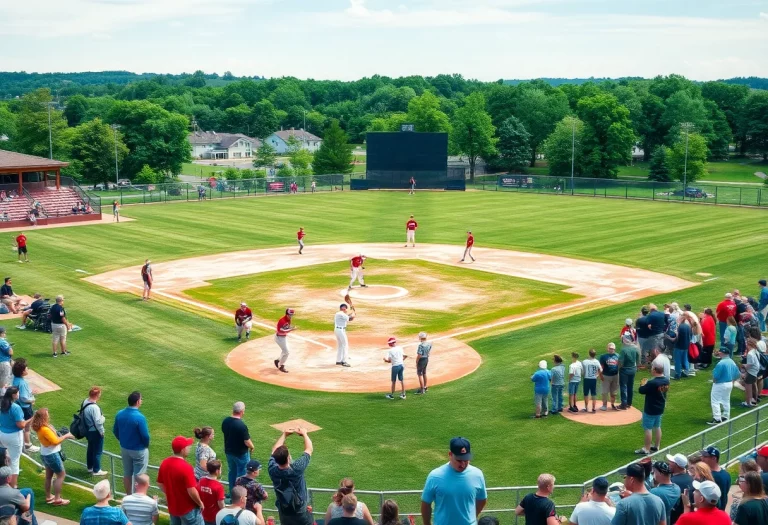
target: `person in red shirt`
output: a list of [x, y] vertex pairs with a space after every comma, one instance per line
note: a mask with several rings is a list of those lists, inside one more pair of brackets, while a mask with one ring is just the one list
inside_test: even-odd
[[467, 235], [466, 246], [464, 254], [460, 262], [464, 262], [466, 257], [469, 256], [472, 261], [476, 261], [473, 256], [472, 258], [471, 251], [474, 244], [474, 238], [471, 231], [467, 231]]
[[200, 498], [204, 505], [202, 513], [202, 518], [205, 525], [215, 525], [216, 515], [225, 505], [225, 492], [222, 484], [218, 481], [221, 475], [221, 462], [216, 459], [207, 461], [206, 469], [208, 473], [205, 477], [201, 478], [198, 484], [198, 490]]
[[[27, 251], [27, 239], [23, 232], [19, 232], [21, 233], [16, 237], [16, 243], [18, 254], [18, 262], [20, 263], [25, 262], [29, 262]], [[25, 261], [22, 261], [22, 253], [24, 256]]]
[[711, 365], [716, 339], [716, 335], [715, 318], [714, 314], [710, 308], [707, 308], [699, 315], [702, 333], [702, 351], [699, 360], [701, 367], [706, 369]]
[[352, 287], [356, 279], [357, 279], [360, 284], [360, 286], [364, 288], [368, 286], [364, 282], [364, 275], [363, 275], [365, 256], [360, 254], [350, 259], [350, 267], [351, 275], [348, 290], [351, 290]]
[[144, 286], [143, 291], [143, 300], [145, 301], [150, 299], [151, 292], [151, 288], [153, 283], [153, 278], [151, 266], [151, 261], [148, 259], [146, 259], [144, 264], [141, 269], [141, 274]]
[[410, 189], [409, 194], [415, 194], [415, 188], [416, 182], [414, 177], [412, 176], [411, 176], [409, 181]]
[[252, 311], [247, 306], [246, 302], [241, 302], [240, 307], [235, 313], [235, 319], [237, 331], [237, 338], [239, 343], [241, 340], [242, 332], [245, 331], [246, 335], [246, 341], [248, 341], [252, 327]]
[[726, 293], [724, 300], [719, 303], [716, 308], [716, 315], [718, 322], [718, 326], [720, 333], [720, 347], [724, 347], [724, 334], [727, 327], [727, 319], [731, 316], [736, 317], [737, 309], [731, 293]]
[[173, 439], [172, 444], [173, 455], [163, 460], [158, 471], [157, 482], [160, 489], [166, 496], [171, 525], [199, 525], [202, 521], [201, 515], [204, 505], [199, 495], [193, 467], [186, 461], [190, 448], [194, 444], [194, 439], [178, 436]]
[[305, 233], [303, 227], [300, 227], [299, 231], [297, 232], [297, 236], [299, 248], [299, 254], [303, 254], [302, 253], [304, 247], [304, 243], [303, 240], [305, 236]]
[[715, 482], [711, 481], [698, 482], [693, 480], [693, 502], [695, 505], [695, 512], [692, 508], [687, 488], [681, 496], [681, 502], [684, 508], [684, 512], [677, 521], [677, 525], [731, 525], [731, 521], [729, 515], [725, 512], [717, 508], [721, 495], [721, 490]]
[[415, 247], [415, 232], [418, 226], [417, 222], [414, 219], [414, 215], [410, 215], [410, 219], [407, 221], [406, 226], [407, 239], [404, 247], [407, 247], [409, 241], [412, 243], [412, 247]]
[[290, 354], [286, 335], [297, 328], [291, 324], [292, 318], [295, 313], [294, 309], [289, 308], [285, 310], [285, 315], [278, 320], [276, 330], [275, 341], [280, 348], [281, 352], [279, 359], [274, 360], [275, 367], [282, 372], [288, 373], [288, 370], [284, 366]]

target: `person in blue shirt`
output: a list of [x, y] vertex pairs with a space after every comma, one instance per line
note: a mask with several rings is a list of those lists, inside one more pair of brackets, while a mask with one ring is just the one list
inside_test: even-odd
[[0, 325], [0, 388], [4, 388], [10, 385], [12, 380], [11, 373], [11, 362], [13, 354], [12, 345], [6, 340], [6, 328]]
[[17, 402], [19, 396], [19, 392], [18, 388], [12, 386], [7, 388], [0, 402], [0, 447], [7, 449], [7, 455], [10, 460], [11, 475], [8, 478], [8, 483], [15, 488], [19, 471], [19, 465], [23, 444], [23, 429], [32, 419], [25, 420], [22, 409]]
[[531, 380], [534, 384], [535, 413], [534, 418], [538, 418], [548, 415], [548, 411], [547, 400], [549, 395], [552, 376], [551, 372], [547, 368], [547, 363], [544, 359], [539, 362], [539, 369], [531, 376]]
[[760, 288], [757, 313], [761, 331], [764, 332], [766, 331], [766, 325], [765, 320], [766, 318], [765, 313], [768, 306], [768, 283], [764, 278], [758, 281]]
[[[17, 387], [19, 391], [19, 399], [16, 401], [22, 409], [23, 415], [25, 420], [31, 420], [35, 412], [33, 406], [36, 400], [30, 387], [25, 378], [28, 374], [28, 367], [26, 359], [20, 358], [13, 363], [12, 372], [13, 377], [12, 386]], [[24, 430], [24, 448], [25, 452], [37, 452], [41, 449], [36, 446], [32, 445], [30, 438], [31, 425], [27, 425]]]
[[455, 525], [476, 525], [478, 516], [486, 506], [487, 496], [485, 480], [481, 470], [468, 464], [473, 457], [469, 440], [462, 437], [456, 437], [451, 440], [449, 448], [449, 462], [433, 470], [427, 477], [421, 500], [421, 512], [423, 525], [432, 525], [432, 507], [434, 503], [434, 522], [438, 525], [448, 524]]
[[730, 416], [730, 399], [734, 381], [740, 378], [740, 370], [737, 364], [734, 362], [729, 353], [722, 350], [716, 353], [720, 358], [712, 373], [712, 378], [713, 384], [711, 392], [711, 404], [713, 419], [707, 422], [708, 425], [715, 425], [727, 420]]
[[148, 450], [150, 438], [146, 418], [139, 410], [142, 403], [142, 397], [139, 391], [133, 391], [128, 398], [128, 406], [117, 413], [113, 427], [113, 433], [120, 443], [124, 475], [123, 479], [126, 495], [132, 494], [134, 484], [133, 480], [134, 476], [145, 473], [147, 468], [149, 459]]

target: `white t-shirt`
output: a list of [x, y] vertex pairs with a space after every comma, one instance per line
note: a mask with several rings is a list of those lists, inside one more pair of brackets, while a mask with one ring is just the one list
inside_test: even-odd
[[669, 358], [664, 354], [660, 354], [651, 362], [651, 367], [660, 362], [663, 366], [665, 379], [670, 380], [670, 372], [671, 364]]
[[584, 379], [597, 379], [601, 368], [600, 363], [597, 359], [590, 358], [583, 361], [584, 373]]
[[569, 375], [573, 373], [573, 378], [569, 378], [569, 382], [580, 382], [583, 374], [583, 368], [582, 363], [577, 361], [578, 362], [571, 363], [569, 367]]
[[239, 525], [257, 525], [257, 515], [248, 510], [237, 508], [223, 508], [216, 515], [215, 521], [216, 525], [220, 525], [223, 518], [228, 515], [236, 515], [241, 512], [237, 520]]
[[403, 355], [403, 351], [402, 347], [398, 346], [394, 346], [389, 349], [388, 353], [388, 357], [391, 361], [391, 365], [394, 367], [395, 366], [403, 365], [404, 361]]
[[568, 522], [578, 525], [611, 525], [612, 518], [615, 516], [616, 509], [603, 502], [588, 501], [577, 504]]
[[342, 311], [336, 313], [334, 318], [335, 328], [346, 328], [349, 321], [349, 315]]

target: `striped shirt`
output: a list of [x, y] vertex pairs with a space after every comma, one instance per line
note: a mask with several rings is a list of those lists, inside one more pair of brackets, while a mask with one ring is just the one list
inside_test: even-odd
[[153, 521], [153, 516], [157, 516], [159, 513], [157, 501], [153, 498], [145, 494], [133, 494], [125, 497], [122, 502], [121, 506], [125, 514], [128, 518], [132, 525], [152, 525]]

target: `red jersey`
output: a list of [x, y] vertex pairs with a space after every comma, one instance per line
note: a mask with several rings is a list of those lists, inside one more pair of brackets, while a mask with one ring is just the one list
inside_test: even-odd
[[728, 299], [726, 299], [719, 303], [716, 309], [716, 316], [719, 322], [726, 322], [729, 316], [736, 316], [737, 310], [735, 302]]
[[702, 342], [703, 346], [715, 346], [716, 336], [715, 322], [712, 316], [708, 315], [704, 315], [701, 321], [702, 337]]
[[142, 266], [141, 272], [142, 280], [147, 281], [151, 280], [152, 275], [151, 274], [151, 269], [149, 264], [146, 264]]
[[291, 325], [291, 321], [288, 315], [284, 315], [277, 323], [276, 335], [281, 336], [285, 336], [289, 333], [285, 330]]
[[298, 240], [302, 240], [305, 236], [305, 232], [303, 230], [299, 230], [297, 233], [297, 236]]
[[407, 221], [407, 230], [416, 230], [417, 228], [417, 223], [416, 221], [411, 219], [412, 220]]
[[164, 490], [167, 500], [169, 513], [174, 516], [183, 516], [198, 507], [187, 492], [187, 488], [197, 488], [197, 482], [194, 475], [194, 468], [182, 458], [174, 455], [163, 460], [158, 471], [157, 482], [164, 485]]
[[356, 256], [351, 259], [351, 265], [356, 268], [361, 266], [363, 262], [363, 257], [360, 256]]
[[26, 247], [26, 243], [27, 239], [23, 234], [20, 235], [16, 237], [16, 242], [18, 247]]
[[473, 246], [474, 242], [474, 238], [473, 235], [469, 235], [466, 242], [466, 246], [469, 247]]
[[237, 325], [241, 324], [245, 320], [252, 319], [252, 311], [247, 307], [244, 309], [241, 308], [235, 311], [235, 318]]
[[219, 511], [218, 502], [225, 499], [225, 495], [223, 486], [219, 481], [205, 477], [200, 479], [198, 486], [198, 490], [200, 498], [203, 503], [205, 508], [202, 512], [204, 522], [215, 522], [216, 515]]
[[676, 523], [679, 525], [731, 525], [731, 521], [729, 515], [723, 511], [717, 508], [697, 508], [695, 512], [686, 513], [680, 516]]

